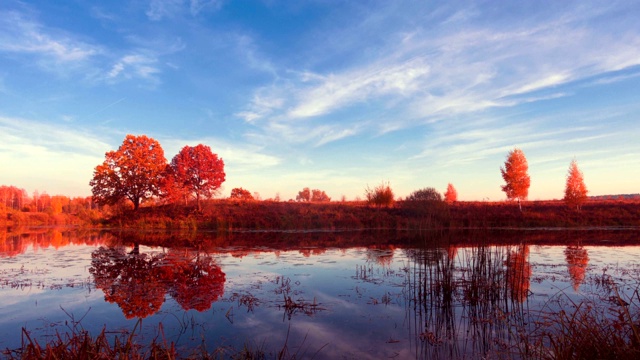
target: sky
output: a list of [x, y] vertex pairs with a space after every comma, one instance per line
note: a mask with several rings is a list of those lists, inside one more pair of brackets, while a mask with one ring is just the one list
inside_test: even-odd
[[503, 200], [501, 169], [509, 151], [517, 147], [526, 154], [531, 180], [529, 200], [562, 199], [570, 161], [577, 159], [590, 195], [640, 193], [640, 1], [318, 1], [147, 0], [98, 2], [89, 0], [0, 1], [0, 183], [52, 195], [90, 196], [93, 169], [104, 161], [104, 153], [118, 148], [127, 134], [146, 135], [160, 141], [168, 161], [185, 145], [206, 144], [225, 161], [226, 180], [219, 196], [226, 197], [235, 186], [259, 193], [261, 198], [293, 199], [305, 187], [324, 190], [333, 200], [364, 198], [365, 188], [388, 182], [398, 198], [429, 186], [444, 193], [449, 182], [457, 189], [459, 200]]

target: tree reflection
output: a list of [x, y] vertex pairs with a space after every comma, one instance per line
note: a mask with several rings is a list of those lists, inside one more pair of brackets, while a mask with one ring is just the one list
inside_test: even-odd
[[92, 253], [92, 266], [89, 271], [94, 275], [96, 287], [104, 291], [106, 301], [118, 304], [127, 319], [135, 317], [142, 318], [146, 317], [157, 312], [164, 302], [167, 288], [161, 272], [158, 266], [162, 260], [162, 255], [151, 256], [146, 254], [141, 254], [134, 251], [126, 253], [124, 247], [110, 248], [101, 247]]
[[583, 246], [568, 246], [564, 251], [568, 267], [569, 274], [572, 284], [574, 290], [577, 291], [579, 287], [584, 280], [586, 271], [588, 264], [589, 259], [587, 251]]
[[117, 247], [101, 247], [92, 253], [92, 265], [89, 271], [93, 275], [96, 286], [104, 292], [106, 301], [118, 304], [126, 318], [143, 318], [158, 312], [164, 302], [167, 292], [186, 310], [193, 309], [200, 311], [207, 310], [223, 293], [225, 275], [210, 256], [186, 253], [182, 255], [175, 253], [145, 254], [136, 246], [128, 253], [123, 246]]
[[171, 270], [172, 283], [169, 293], [183, 309], [187, 310], [194, 309], [201, 312], [209, 309], [213, 302], [217, 301], [224, 293], [225, 275], [220, 268], [210, 256], [200, 256], [198, 253], [194, 258], [190, 256], [180, 256], [176, 254], [170, 254], [166, 260], [167, 268]]
[[529, 245], [520, 244], [515, 251], [510, 252], [506, 262], [507, 270], [506, 276], [507, 284], [509, 287], [512, 299], [519, 302], [523, 302], [527, 298], [530, 287], [531, 267], [529, 263]]

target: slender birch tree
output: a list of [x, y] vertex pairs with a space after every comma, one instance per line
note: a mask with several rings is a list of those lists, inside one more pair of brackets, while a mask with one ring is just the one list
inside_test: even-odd
[[444, 198], [447, 203], [452, 203], [457, 201], [457, 195], [458, 197], [457, 191], [454, 186], [450, 183], [449, 183], [447, 187], [447, 189], [444, 195]]
[[584, 182], [584, 178], [583, 174], [579, 169], [575, 158], [570, 164], [567, 176], [564, 199], [565, 203], [570, 207], [575, 207], [579, 212], [582, 205], [587, 199], [587, 195], [588, 191]]
[[501, 187], [509, 200], [517, 200], [520, 211], [522, 211], [521, 202], [526, 200], [528, 196], [528, 192], [530, 185], [530, 178], [528, 174], [528, 163], [523, 151], [517, 148], [515, 148], [508, 153], [504, 168], [501, 166], [501, 174], [506, 184]]

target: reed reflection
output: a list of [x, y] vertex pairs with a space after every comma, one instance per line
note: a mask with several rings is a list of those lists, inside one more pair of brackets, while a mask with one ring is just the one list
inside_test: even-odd
[[414, 357], [422, 359], [449, 359], [454, 358], [508, 356], [522, 351], [516, 335], [525, 327], [525, 306], [531, 269], [528, 263], [528, 246], [480, 246], [466, 248], [451, 246], [444, 248], [437, 247], [407, 250], [408, 259], [406, 293], [407, 312], [412, 320]]

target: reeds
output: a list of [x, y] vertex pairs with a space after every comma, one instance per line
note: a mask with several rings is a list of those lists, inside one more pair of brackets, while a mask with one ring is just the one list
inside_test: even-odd
[[158, 341], [158, 337], [154, 338], [149, 346], [145, 348], [134, 341], [136, 328], [141, 324], [139, 320], [130, 335], [126, 337], [123, 335], [114, 337], [113, 341], [109, 341], [105, 327], [96, 337], [91, 336], [87, 331], [78, 329], [75, 327], [71, 328], [71, 332], [63, 334], [57, 331], [53, 339], [42, 345], [35, 339], [31, 337], [30, 332], [22, 327], [22, 345], [20, 349], [12, 350], [7, 349], [3, 353], [7, 359], [35, 360], [74, 359], [127, 359], [136, 360], [140, 359], [167, 360], [178, 359], [178, 353], [173, 342], [169, 343], [164, 339], [164, 333], [160, 325], [160, 332], [163, 341]]
[[[567, 305], [555, 311], [540, 312], [540, 319], [536, 322], [537, 327], [526, 339], [526, 344], [532, 355], [540, 359], [640, 359], [640, 305], [639, 288], [635, 289], [629, 297], [620, 294], [617, 286], [610, 288], [612, 295], [604, 298], [586, 299], [579, 302], [574, 302], [567, 297]], [[564, 297], [564, 293], [559, 293], [558, 297]]]

